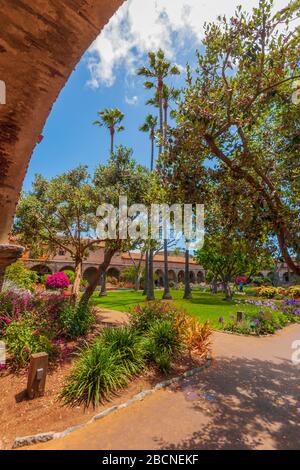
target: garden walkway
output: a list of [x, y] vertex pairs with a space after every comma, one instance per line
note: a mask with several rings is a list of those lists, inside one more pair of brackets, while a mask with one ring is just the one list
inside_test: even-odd
[[300, 338], [300, 325], [291, 325], [274, 336], [265, 338], [243, 337], [215, 332], [213, 336], [213, 352], [214, 360], [210, 368], [193, 377], [181, 382], [178, 386], [157, 392], [144, 400], [75, 432], [60, 440], [55, 440], [31, 447], [37, 449], [210, 449], [300, 449], [300, 365], [293, 365], [291, 360], [292, 342]]

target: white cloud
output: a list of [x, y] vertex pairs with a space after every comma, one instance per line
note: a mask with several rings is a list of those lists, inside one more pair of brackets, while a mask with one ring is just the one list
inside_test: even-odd
[[125, 96], [125, 102], [129, 105], [136, 106], [138, 104], [139, 100], [138, 96], [134, 96], [131, 98], [127, 96]]
[[[175, 61], [177, 52], [184, 47], [185, 40], [193, 38], [196, 48], [201, 42], [204, 22], [215, 20], [219, 14], [232, 15], [237, 5], [242, 4], [244, 8], [250, 11], [252, 7], [258, 5], [258, 0], [142, 0], [127, 0], [112, 18], [89, 49], [90, 55], [88, 65], [91, 75], [89, 85], [96, 88], [101, 85], [112, 86], [115, 80], [117, 67], [125, 65], [127, 74], [133, 74], [138, 66], [143, 55], [150, 50], [156, 50], [160, 47], [164, 49], [168, 57]], [[283, 8], [287, 4], [287, 0], [274, 0], [275, 9]], [[173, 32], [176, 32], [176, 41], [173, 41]]]

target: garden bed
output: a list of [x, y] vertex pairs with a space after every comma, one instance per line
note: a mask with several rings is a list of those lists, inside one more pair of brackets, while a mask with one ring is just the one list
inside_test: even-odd
[[74, 362], [72, 357], [67, 358], [64, 363], [57, 364], [52, 367], [47, 378], [45, 396], [32, 400], [27, 399], [24, 392], [27, 381], [27, 369], [16, 374], [4, 369], [0, 373], [0, 418], [1, 422], [0, 443], [0, 449], [10, 449], [16, 437], [54, 431], [62, 431], [69, 427], [87, 422], [91, 417], [109, 407], [120, 404], [142, 391], [151, 388], [157, 383], [177, 376], [192, 368], [200, 366], [203, 362], [195, 357], [191, 359], [187, 354], [175, 362], [170, 372], [166, 374], [159, 373], [157, 369], [151, 368], [145, 373], [131, 381], [127, 387], [121, 390], [108, 401], [94, 408], [85, 409], [83, 405], [74, 407], [63, 406], [57, 398], [62, 388], [65, 379], [69, 374]]

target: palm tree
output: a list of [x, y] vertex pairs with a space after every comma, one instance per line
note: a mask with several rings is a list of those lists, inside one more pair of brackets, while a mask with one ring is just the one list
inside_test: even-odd
[[106, 107], [104, 110], [97, 113], [100, 119], [93, 122], [93, 124], [101, 127], [105, 126], [109, 129], [110, 135], [110, 140], [111, 144], [110, 149], [111, 155], [114, 150], [114, 140], [115, 132], [120, 132], [125, 129], [123, 125], [121, 125], [122, 120], [124, 119], [124, 115], [118, 108], [114, 108], [110, 109]]
[[[160, 49], [156, 52], [148, 52], [149, 67], [141, 67], [137, 72], [138, 76], [143, 76], [148, 79], [144, 84], [145, 88], [150, 89], [155, 89], [154, 102], [148, 101], [148, 104], [153, 104], [159, 108], [159, 127], [161, 136], [159, 146], [159, 157], [162, 153], [162, 138], [165, 145], [166, 143], [167, 125], [168, 103], [169, 95], [168, 99], [164, 100], [164, 91], [169, 90], [169, 88], [164, 83], [167, 77], [177, 75], [180, 73], [178, 67], [167, 61], [163, 50]], [[168, 270], [168, 248], [167, 241], [165, 238], [164, 243], [164, 290], [163, 299], [171, 299], [171, 296], [169, 287]], [[150, 264], [149, 266], [149, 275], [150, 273]]]
[[[149, 67], [142, 67], [137, 71], [137, 75], [146, 77], [148, 80], [144, 84], [145, 88], [150, 89], [156, 88], [155, 94], [157, 98], [159, 110], [159, 124], [161, 136], [163, 136], [163, 94], [164, 82], [167, 77], [177, 75], [180, 73], [178, 67], [175, 65], [172, 66], [171, 63], [166, 60], [164, 52], [160, 49], [156, 52], [149, 52], [148, 55], [149, 63]], [[162, 143], [160, 140], [159, 151], [159, 156], [162, 152]]]
[[157, 125], [158, 121], [157, 117], [156, 117], [151, 114], [148, 114], [146, 118], [144, 124], [140, 126], [139, 130], [143, 132], [145, 132], [149, 133], [151, 142], [151, 163], [150, 167], [151, 171], [153, 171], [154, 165], [154, 150], [155, 136], [155, 132]]

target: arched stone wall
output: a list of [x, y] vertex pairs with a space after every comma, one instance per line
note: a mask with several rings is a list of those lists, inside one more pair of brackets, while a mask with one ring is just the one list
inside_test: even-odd
[[44, 0], [40, 2], [29, 0], [18, 2], [3, 0], [1, 4], [0, 57], [1, 80], [6, 84], [6, 104], [0, 106], [0, 245], [9, 245], [9, 234], [19, 195], [32, 152], [42, 131], [45, 122], [60, 91], [83, 54], [124, 0]]

